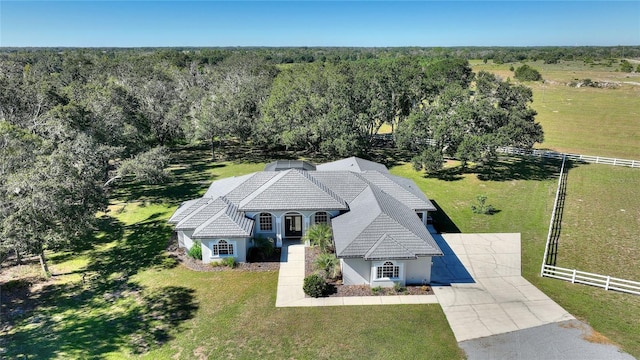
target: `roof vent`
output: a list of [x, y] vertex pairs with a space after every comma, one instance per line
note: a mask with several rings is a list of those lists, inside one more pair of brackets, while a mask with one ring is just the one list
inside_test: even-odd
[[313, 164], [305, 161], [299, 160], [280, 160], [267, 164], [264, 169], [266, 171], [280, 171], [292, 169], [298, 169], [300, 170], [315, 171], [317, 167]]

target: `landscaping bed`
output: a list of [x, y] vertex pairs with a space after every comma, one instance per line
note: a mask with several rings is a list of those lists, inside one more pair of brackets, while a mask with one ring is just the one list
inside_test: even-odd
[[230, 271], [250, 271], [254, 272], [277, 271], [279, 270], [281, 249], [276, 248], [273, 253], [269, 258], [262, 261], [236, 263], [233, 269], [223, 265], [206, 264], [201, 261], [188, 256], [184, 248], [179, 248], [176, 241], [168, 247], [169, 256], [184, 266], [194, 271], [205, 272]]
[[[336, 280], [327, 280], [330, 290], [327, 296], [332, 297], [365, 296], [399, 295], [433, 295], [434, 293], [430, 286], [405, 286], [403, 292], [398, 292], [393, 288], [379, 288], [375, 293], [369, 285], [343, 285], [341, 279]], [[315, 247], [305, 247], [305, 277], [318, 272], [314, 270], [313, 265], [315, 259], [321, 252], [319, 248]]]

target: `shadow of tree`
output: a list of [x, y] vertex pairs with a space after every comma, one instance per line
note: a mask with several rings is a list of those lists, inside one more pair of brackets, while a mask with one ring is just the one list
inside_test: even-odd
[[115, 234], [121, 233], [120, 239], [115, 239], [115, 246], [89, 254], [90, 260], [85, 270], [86, 278], [79, 282], [51, 283], [44, 286], [37, 292], [29, 293], [23, 301], [33, 304], [32, 308], [23, 305], [25, 309], [29, 309], [11, 319], [12, 324], [11, 331], [0, 330], [0, 347], [7, 358], [106, 358], [109, 352], [122, 351], [139, 354], [170, 340], [183, 322], [193, 317], [198, 307], [193, 290], [185, 287], [171, 286], [148, 288], [130, 280], [131, 276], [143, 270], [154, 267], [165, 268], [168, 260], [165, 251], [171, 231], [159, 214], [153, 214], [144, 221], [128, 226], [112, 220], [104, 223], [113, 225]]
[[524, 180], [534, 180], [539, 181], [557, 178], [560, 170], [561, 160], [533, 157], [505, 156], [486, 164], [475, 166], [457, 166], [446, 168], [436, 172], [426, 174], [425, 178], [433, 178], [445, 181], [457, 181], [463, 179], [465, 174], [476, 174], [478, 179], [482, 181], [501, 181]]

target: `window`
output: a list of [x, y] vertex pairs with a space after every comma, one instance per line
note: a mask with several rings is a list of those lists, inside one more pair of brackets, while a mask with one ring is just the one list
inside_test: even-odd
[[316, 212], [314, 216], [314, 224], [328, 224], [328, 214], [325, 212]]
[[378, 279], [383, 278], [399, 278], [400, 276], [400, 267], [396, 265], [395, 265], [390, 261], [386, 261], [382, 266], [378, 266], [377, 269], [377, 277]]
[[272, 215], [269, 213], [260, 213], [259, 217], [259, 221], [260, 231], [273, 231], [273, 222]]
[[212, 248], [212, 255], [215, 256], [221, 256], [234, 255], [234, 244], [225, 240], [220, 240], [215, 243], [213, 243]]

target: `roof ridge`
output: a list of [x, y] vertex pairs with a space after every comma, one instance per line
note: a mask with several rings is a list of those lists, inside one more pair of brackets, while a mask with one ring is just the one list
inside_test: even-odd
[[323, 191], [327, 193], [337, 201], [348, 208], [348, 205], [344, 199], [343, 199], [339, 196], [331, 189], [319, 180], [314, 177], [306, 170], [292, 169], [302, 174], [303, 175], [315, 185], [321, 189]]

